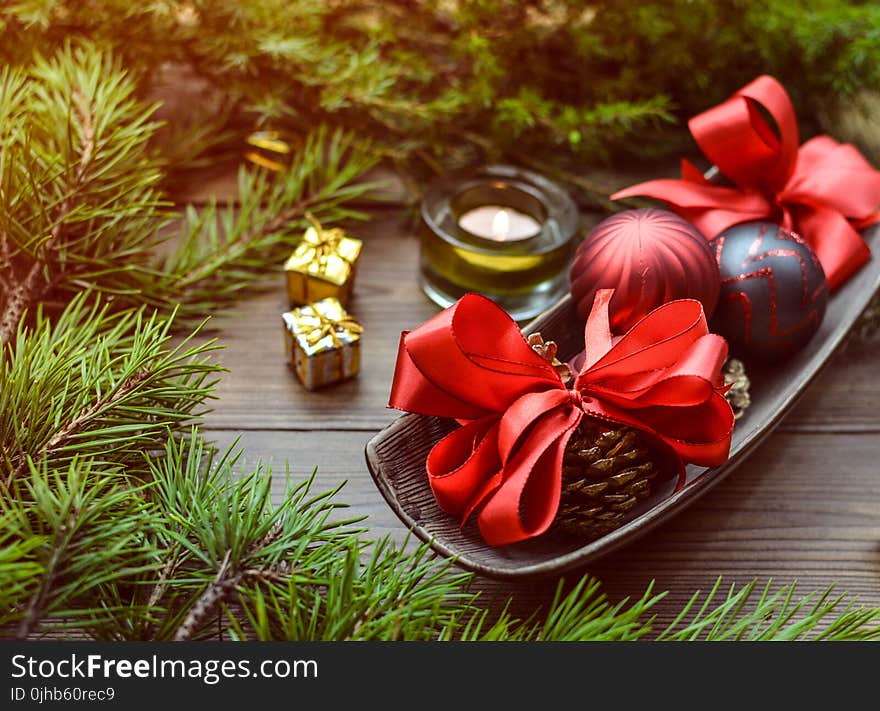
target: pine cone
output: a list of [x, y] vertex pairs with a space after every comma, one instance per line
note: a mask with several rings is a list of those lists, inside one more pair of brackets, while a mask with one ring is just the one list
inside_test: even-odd
[[[670, 458], [649, 441], [645, 435], [629, 427], [613, 425], [586, 415], [570, 439], [564, 454], [560, 505], [551, 530], [591, 541], [618, 528], [636, 505], [650, 495], [654, 481], [665, 479], [673, 475], [675, 467]], [[556, 358], [558, 346], [552, 341], [545, 342], [539, 332], [528, 336], [528, 342], [537, 353], [551, 363], [566, 383], [572, 378], [571, 367]]]
[[750, 380], [747, 376], [744, 363], [736, 358], [729, 358], [725, 363], [723, 369], [724, 383], [731, 386], [725, 396], [732, 408], [736, 419], [740, 418], [751, 403], [750, 390]]
[[558, 345], [553, 341], [544, 341], [539, 331], [529, 335], [527, 341], [533, 350], [552, 365], [561, 379], [563, 383], [567, 383], [573, 378], [573, 373], [571, 368], [568, 363], [561, 362], [557, 357]]
[[673, 464], [639, 432], [631, 428], [619, 427], [585, 416], [569, 441], [563, 460], [561, 501], [554, 524], [555, 530], [591, 540], [611, 532], [620, 526], [629, 512], [650, 494], [654, 481], [671, 476], [674, 471]]

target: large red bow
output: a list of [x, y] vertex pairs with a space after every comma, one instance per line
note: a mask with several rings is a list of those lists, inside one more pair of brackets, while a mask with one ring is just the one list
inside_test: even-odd
[[[626, 188], [610, 196], [615, 199], [640, 195], [657, 198], [669, 204], [670, 208], [697, 226], [710, 239], [732, 225], [752, 220], [769, 219], [799, 233], [816, 252], [832, 290], [840, 286], [870, 258], [870, 251], [856, 230], [878, 220], [877, 210], [880, 205], [880, 176], [853, 146], [839, 143], [827, 135], [815, 137], [800, 147], [795, 111], [785, 90], [772, 76], [760, 76], [725, 102], [690, 119], [689, 129], [703, 153], [735, 187], [724, 187], [711, 183], [690, 162], [682, 161], [682, 179], [653, 180]], [[760, 112], [761, 105], [776, 122], [778, 136]]]
[[456, 419], [463, 425], [434, 445], [425, 463], [431, 487], [440, 508], [465, 520], [479, 506], [478, 523], [484, 539], [493, 546], [511, 543], [544, 533], [554, 519], [560, 500], [562, 459], [568, 440], [584, 414], [641, 430], [670, 449], [683, 473], [685, 461], [714, 466], [727, 460], [733, 426], [733, 411], [717, 387], [727, 347], [723, 338], [709, 333], [701, 304], [694, 300], [671, 301], [648, 314], [623, 336], [612, 342], [607, 309], [613, 290], [598, 291], [585, 331], [585, 363], [569, 391], [553, 367], [530, 347], [514, 321], [495, 302], [471, 293], [415, 330], [402, 335], [389, 405], [403, 410]]

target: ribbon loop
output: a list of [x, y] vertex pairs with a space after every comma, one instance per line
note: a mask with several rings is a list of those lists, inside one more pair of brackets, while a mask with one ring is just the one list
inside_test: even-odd
[[303, 242], [303, 258], [307, 261], [316, 263], [320, 271], [326, 271], [329, 257], [335, 255], [342, 260], [351, 268], [353, 262], [345, 255], [338, 252], [339, 245], [346, 236], [345, 232], [339, 228], [324, 228], [312, 214], [308, 212], [304, 215], [311, 224], [313, 229], [306, 232]]
[[[689, 120], [689, 129], [701, 150], [727, 178], [743, 188], [773, 193], [781, 191], [795, 168], [799, 137], [794, 107], [783, 87], [772, 77], [764, 75], [755, 79], [723, 103]], [[776, 130], [768, 124], [758, 107], [763, 107], [776, 124]]]
[[[468, 419], [492, 412], [501, 412], [524, 393], [564, 387], [554, 368], [528, 345], [516, 324], [506, 313], [485, 297], [468, 293], [448, 308], [402, 338], [398, 360], [398, 368], [402, 365], [403, 381], [395, 375], [390, 405], [402, 409], [443, 416]], [[439, 389], [444, 394], [439, 412], [433, 395]], [[422, 396], [416, 395], [424, 380], [431, 385]], [[456, 402], [461, 408], [455, 412]]]
[[[723, 102], [689, 120], [689, 129], [702, 152], [733, 185], [732, 189], [712, 184], [689, 164], [683, 164], [680, 179], [656, 180], [638, 184], [612, 194], [612, 200], [640, 195], [663, 200], [673, 210], [690, 221], [710, 239], [733, 225], [767, 218], [799, 233], [818, 255], [832, 291], [838, 288], [870, 258], [870, 252], [856, 230], [880, 220], [880, 176], [852, 145], [840, 144], [828, 136], [817, 136], [799, 147], [799, 135], [795, 111], [787, 92], [777, 80], [764, 74]], [[776, 124], [770, 124], [762, 111]]]
[[562, 459], [569, 439], [585, 414], [607, 422], [638, 428], [671, 452], [682, 473], [686, 461], [713, 465], [722, 463], [728, 455], [734, 414], [721, 393], [720, 367], [726, 353], [725, 341], [709, 333], [700, 303], [692, 300], [673, 301], [652, 312], [613, 344], [607, 312], [612, 290], [599, 291], [585, 329], [586, 359], [572, 390], [567, 389], [555, 369], [532, 349], [512, 319], [492, 301], [470, 293], [414, 331], [403, 333], [389, 406], [405, 410], [454, 418], [463, 425], [435, 444], [425, 463], [429, 481], [440, 508], [465, 520], [475, 511], [482, 536], [491, 545], [503, 545], [539, 535], [551, 525], [560, 504]]
[[311, 311], [307, 317], [311, 323], [309, 325], [311, 329], [306, 336], [306, 340], [312, 347], [329, 335], [334, 348], [339, 348], [342, 344], [339, 333], [362, 334], [364, 330], [360, 324], [348, 315], [338, 318], [326, 314], [321, 311], [313, 304], [309, 304]]
[[[733, 426], [733, 413], [721, 391], [720, 371], [727, 354], [727, 342], [721, 337], [710, 333], [701, 304], [695, 300], [686, 299], [669, 302], [654, 310], [638, 322], [600, 357], [591, 364], [589, 354], [573, 386], [585, 396], [583, 407], [585, 413], [629, 425], [646, 432], [668, 445], [680, 459], [716, 466], [727, 459]], [[590, 333], [604, 332], [608, 324], [607, 302], [598, 293], [586, 325], [586, 343], [590, 342]]]

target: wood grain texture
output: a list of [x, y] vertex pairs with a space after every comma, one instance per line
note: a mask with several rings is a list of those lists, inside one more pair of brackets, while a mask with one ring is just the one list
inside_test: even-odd
[[[853, 343], [841, 351], [779, 428], [748, 461], [693, 506], [635, 544], [598, 561], [587, 571], [599, 577], [612, 598], [641, 595], [649, 581], [655, 578], [658, 589], [671, 592], [657, 607], [658, 624], [669, 620], [695, 589], [709, 589], [718, 575], [741, 585], [755, 578], [779, 585], [796, 580], [802, 593], [836, 583], [838, 591], [856, 594], [861, 602], [880, 606], [880, 379], [876, 375], [880, 344]], [[215, 411], [205, 418], [210, 437], [225, 445], [241, 434], [247, 467], [260, 458], [272, 460], [275, 476], [274, 496], [279, 499], [284, 485], [284, 462], [289, 461], [293, 477], [304, 477], [317, 465], [316, 486], [324, 489], [348, 481], [338, 498], [352, 505], [345, 515], [367, 515], [370, 534], [404, 540], [407, 531], [385, 503], [367, 471], [364, 458], [365, 442], [399, 414], [386, 408], [400, 331], [415, 327], [438, 311], [416, 287], [418, 246], [410, 215], [390, 211], [353, 230], [365, 241], [351, 311], [365, 327], [362, 372], [352, 381], [310, 394], [302, 388], [284, 361], [280, 313], [286, 308], [282, 275], [267, 293], [242, 303], [234, 314], [215, 319], [219, 339], [227, 348], [217, 357], [229, 370], [219, 388]], [[523, 612], [548, 601], [557, 581], [522, 584], [481, 580], [476, 585], [490, 597], [513, 591]]]

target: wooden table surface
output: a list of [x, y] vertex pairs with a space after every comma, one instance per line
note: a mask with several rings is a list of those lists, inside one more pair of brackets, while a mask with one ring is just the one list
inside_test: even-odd
[[[864, 604], [880, 604], [880, 343], [852, 342], [841, 351], [779, 428], [741, 467], [670, 523], [583, 571], [600, 579], [609, 597], [640, 596], [652, 579], [669, 594], [655, 609], [659, 621], [669, 620], [696, 589], [709, 589], [719, 575], [729, 583], [744, 584], [754, 579], [780, 585], [796, 580], [801, 594], [835, 584], [837, 592], [848, 592]], [[347, 513], [368, 515], [367, 524], [372, 534], [403, 540], [407, 531], [378, 492], [365, 465], [364, 444], [399, 413], [386, 408], [400, 331], [414, 328], [438, 311], [417, 287], [418, 247], [410, 214], [388, 210], [355, 229], [364, 244], [351, 311], [364, 326], [361, 373], [355, 380], [312, 393], [302, 388], [285, 362], [280, 314], [286, 308], [283, 276], [269, 292], [241, 303], [233, 314], [215, 319], [224, 348], [217, 358], [229, 370], [218, 389], [215, 410], [205, 419], [208, 436], [225, 445], [240, 436], [246, 467], [260, 460], [272, 464], [280, 495], [287, 463], [295, 476], [304, 477], [317, 467], [316, 488], [323, 490], [347, 481], [338, 499], [352, 505]], [[555, 588], [556, 580], [518, 585], [481, 580], [477, 584], [486, 590], [512, 592], [524, 612], [541, 602]]]

